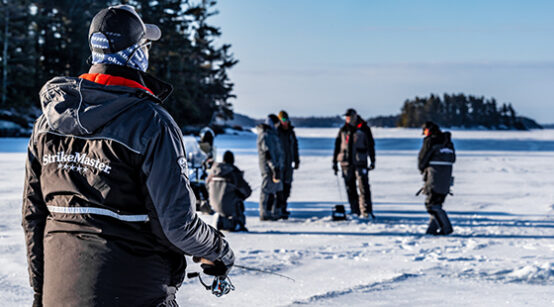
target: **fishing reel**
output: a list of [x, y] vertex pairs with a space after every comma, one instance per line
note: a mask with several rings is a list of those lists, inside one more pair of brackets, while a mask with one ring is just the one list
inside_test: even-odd
[[206, 290], [211, 291], [211, 293], [217, 297], [220, 297], [229, 293], [235, 290], [235, 287], [228, 276], [215, 276], [213, 281], [212, 281], [211, 285], [206, 284], [203, 280], [199, 272], [194, 272], [192, 273], [188, 273], [187, 276], [190, 279], [198, 277], [200, 283], [204, 286]]

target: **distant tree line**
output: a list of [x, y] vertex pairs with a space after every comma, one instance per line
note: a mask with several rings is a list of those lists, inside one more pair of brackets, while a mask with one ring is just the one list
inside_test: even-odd
[[214, 40], [221, 35], [220, 29], [209, 24], [207, 19], [218, 13], [215, 9], [216, 1], [210, 0], [189, 1], [183, 0], [131, 0], [127, 1], [99, 0], [0, 0], [0, 114], [4, 117], [35, 117], [38, 113], [38, 92], [46, 81], [57, 75], [77, 76], [88, 71], [90, 51], [87, 38], [90, 21], [97, 12], [110, 5], [125, 3], [135, 6], [145, 22], [157, 24], [163, 32], [161, 40], [153, 44], [150, 54], [150, 72], [174, 85], [174, 92], [164, 104], [180, 126], [208, 124], [215, 114], [224, 118], [232, 116], [232, 106], [228, 99], [235, 97], [232, 93], [233, 86], [226, 72], [238, 62], [230, 52], [230, 44], [215, 45]]
[[344, 124], [344, 119], [339, 116], [317, 117], [311, 116], [313, 117], [291, 117], [290, 119], [292, 124], [298, 127], [311, 127], [315, 128], [326, 127], [338, 127]]
[[462, 127], [466, 128], [479, 127], [484, 127], [490, 129], [519, 129], [540, 128], [540, 126], [530, 119], [516, 116], [516, 112], [511, 104], [502, 103], [500, 106], [494, 98], [486, 99], [485, 97], [467, 96], [464, 94], [444, 94], [442, 98], [437, 95], [432, 94], [428, 97], [416, 97], [411, 100], [406, 100], [402, 106], [401, 113], [398, 117], [396, 125], [400, 127], [419, 127], [427, 121], [432, 121], [444, 127]]
[[399, 115], [392, 115], [388, 116], [378, 116], [370, 118], [367, 121], [370, 126], [385, 127], [397, 127], [398, 119], [399, 119]]

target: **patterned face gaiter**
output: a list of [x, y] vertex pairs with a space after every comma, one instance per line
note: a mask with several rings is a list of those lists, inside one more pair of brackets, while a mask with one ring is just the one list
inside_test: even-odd
[[[141, 43], [139, 44], [135, 44], [125, 49], [113, 54], [105, 54], [92, 51], [92, 64], [111, 64], [130, 67], [131, 68], [145, 72], [148, 67], [148, 43]], [[103, 33], [97, 32], [92, 35], [90, 39], [90, 43], [93, 48], [104, 49], [108, 49], [109, 45], [108, 38]]]

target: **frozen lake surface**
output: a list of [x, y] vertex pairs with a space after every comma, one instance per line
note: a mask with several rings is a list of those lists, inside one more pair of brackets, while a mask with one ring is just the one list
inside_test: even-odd
[[[298, 305], [321, 306], [521, 306], [554, 306], [554, 130], [526, 131], [452, 131], [458, 157], [454, 170], [456, 184], [453, 189], [454, 195], [446, 199], [445, 206], [454, 226], [454, 235], [440, 238], [423, 235], [428, 219], [423, 203], [424, 198], [413, 196], [422, 184], [416, 166], [417, 154], [421, 141], [420, 129], [373, 129], [377, 145], [377, 168], [369, 174], [377, 220], [369, 222], [359, 219], [337, 222], [330, 221], [330, 211], [335, 204], [346, 203], [343, 184], [331, 171], [331, 159], [333, 141], [338, 129], [297, 129], [301, 151], [301, 165], [295, 176], [290, 203], [292, 215], [288, 221], [260, 222], [258, 218], [259, 174], [254, 135], [218, 136], [215, 140], [219, 156], [228, 148], [236, 152], [236, 164], [243, 170], [255, 193], [246, 202], [249, 233], [229, 233], [227, 237], [236, 253], [238, 264], [267, 269], [292, 277], [295, 282], [280, 277], [236, 269], [230, 274], [237, 290], [223, 298], [213, 297], [195, 281], [187, 280], [178, 293], [180, 306], [279, 306]], [[0, 296], [3, 306], [30, 306], [32, 295], [27, 276], [25, 250], [21, 225], [21, 201], [26, 139], [0, 139]], [[195, 264], [189, 264], [189, 272], [199, 270]], [[211, 222], [211, 216], [202, 216], [207, 222]]]

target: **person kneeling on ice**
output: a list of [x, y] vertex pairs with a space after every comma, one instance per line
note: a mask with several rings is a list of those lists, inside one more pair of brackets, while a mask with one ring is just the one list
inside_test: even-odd
[[423, 144], [418, 157], [418, 167], [423, 176], [424, 186], [422, 189], [427, 196], [425, 203], [426, 209], [431, 216], [428, 228], [425, 233], [435, 235], [446, 235], [453, 232], [452, 226], [446, 212], [442, 209], [442, 205], [446, 197], [449, 192], [452, 180], [452, 166], [455, 161], [455, 152], [453, 143], [451, 141], [451, 136], [450, 132], [442, 132], [437, 124], [431, 122], [427, 122], [422, 126], [424, 137]]
[[44, 85], [40, 93], [43, 114], [36, 121], [28, 147], [22, 213], [31, 285], [34, 291], [34, 306], [177, 306], [175, 295], [185, 276], [185, 254], [205, 258], [204, 272], [223, 279], [234, 263], [234, 255], [228, 243], [219, 232], [202, 221], [195, 212], [195, 198], [189, 184], [187, 163], [181, 131], [171, 116], [161, 105], [171, 92], [171, 86], [146, 73], [150, 43], [161, 38], [161, 30], [155, 25], [145, 24], [131, 5], [118, 5], [101, 10], [92, 20], [89, 32], [89, 43], [92, 53], [92, 65], [89, 72], [78, 77], [55, 77]]
[[249, 185], [243, 178], [243, 172], [238, 169], [234, 164], [234, 156], [232, 152], [226, 151], [223, 156], [223, 162], [214, 164], [211, 169], [207, 181], [210, 203], [216, 212], [215, 220], [217, 230], [242, 231], [247, 231], [245, 213], [244, 200], [249, 197], [252, 191]]

